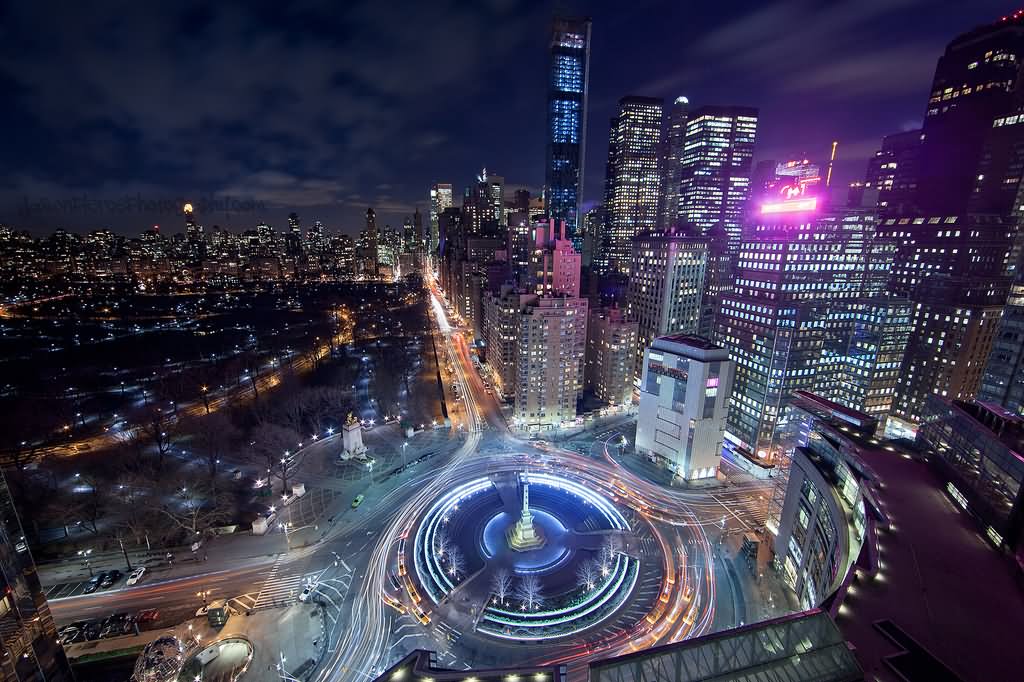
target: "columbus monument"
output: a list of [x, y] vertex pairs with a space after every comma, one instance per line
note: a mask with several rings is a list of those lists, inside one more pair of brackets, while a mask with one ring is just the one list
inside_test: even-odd
[[529, 484], [524, 482], [523, 491], [523, 504], [520, 518], [513, 527], [508, 530], [506, 537], [509, 546], [512, 550], [522, 552], [537, 549], [544, 546], [546, 540], [535, 528], [533, 524], [533, 516], [529, 510]]

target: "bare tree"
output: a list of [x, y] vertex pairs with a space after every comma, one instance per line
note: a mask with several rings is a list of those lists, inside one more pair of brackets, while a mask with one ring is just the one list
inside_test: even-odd
[[170, 453], [179, 436], [179, 424], [172, 411], [156, 405], [149, 405], [135, 414], [129, 422], [129, 426], [120, 434], [120, 439], [133, 447], [136, 451], [141, 461], [148, 449], [155, 452], [157, 469], [162, 470], [165, 459]]
[[441, 530], [434, 535], [434, 552], [437, 557], [443, 561], [451, 548], [451, 544], [447, 531]]
[[578, 586], [586, 591], [590, 591], [594, 589], [601, 574], [600, 568], [592, 559], [579, 564], [577, 571], [577, 578]]
[[216, 490], [216, 481], [218, 470], [221, 460], [227, 453], [233, 437], [235, 429], [229, 418], [222, 411], [194, 418], [185, 426], [185, 430], [192, 432], [192, 450], [202, 458], [207, 470], [211, 486]]
[[446, 572], [456, 581], [460, 580], [465, 575], [466, 563], [463, 554], [457, 546], [452, 546], [448, 551]]
[[520, 600], [522, 609], [526, 611], [533, 611], [538, 609], [543, 602], [543, 597], [541, 591], [541, 584], [539, 578], [534, 575], [527, 575], [521, 579], [516, 591], [516, 596]]
[[607, 535], [603, 541], [599, 551], [599, 561], [601, 574], [605, 576], [609, 574], [616, 555], [619, 551], [619, 545], [618, 538], [612, 535]]
[[102, 480], [92, 476], [76, 474], [75, 490], [70, 500], [68, 515], [76, 523], [95, 535], [99, 533], [98, 521], [106, 513], [108, 500], [106, 488]]
[[299, 434], [292, 429], [275, 424], [264, 423], [253, 430], [250, 434], [250, 441], [252, 445], [252, 454], [257, 461], [265, 466], [267, 476], [275, 475], [280, 477], [283, 472], [285, 479], [289, 472], [280, 470], [282, 458], [287, 458], [285, 452], [290, 452], [295, 449], [299, 440]]
[[193, 541], [214, 527], [231, 519], [230, 501], [222, 494], [216, 494], [203, 480], [185, 484], [171, 494], [160, 495], [164, 502], [158, 509], [176, 528], [186, 532], [188, 541]]
[[494, 573], [492, 577], [492, 591], [498, 603], [503, 606], [506, 605], [506, 601], [511, 592], [512, 584], [512, 578], [510, 573], [506, 568], [501, 568]]

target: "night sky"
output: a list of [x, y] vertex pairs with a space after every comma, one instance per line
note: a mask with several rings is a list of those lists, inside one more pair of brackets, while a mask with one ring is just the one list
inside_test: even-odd
[[261, 3], [9, 2], [0, 7], [0, 124], [5, 132], [0, 156], [0, 223], [44, 233], [59, 227], [81, 231], [104, 227], [134, 234], [157, 222], [168, 233], [182, 228], [178, 197], [196, 203], [200, 222], [242, 231], [263, 218], [280, 229], [288, 212], [297, 210], [305, 226], [320, 218], [331, 231], [358, 232], [366, 206], [376, 207], [380, 221], [396, 225], [418, 205], [426, 214], [429, 184], [449, 180], [459, 193], [483, 165], [513, 186], [539, 191], [543, 178], [548, 24], [554, 12], [592, 15], [593, 27], [585, 199], [597, 200], [603, 185], [609, 119], [621, 95], [687, 96], [692, 104], [743, 104], [761, 108], [757, 158], [826, 154], [831, 139], [840, 139], [839, 184], [859, 177], [883, 135], [919, 126], [936, 60], [953, 36], [1017, 9], [997, 0], [896, 0], [736, 2], [648, 1], [531, 3], [503, 0], [396, 2], [328, 2]]

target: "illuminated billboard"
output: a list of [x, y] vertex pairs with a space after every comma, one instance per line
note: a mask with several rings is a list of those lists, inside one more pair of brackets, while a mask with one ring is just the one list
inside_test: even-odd
[[808, 183], [798, 181], [784, 185], [779, 189], [777, 199], [763, 203], [761, 207], [761, 214], [775, 214], [814, 211], [817, 207], [817, 197], [808, 195]]

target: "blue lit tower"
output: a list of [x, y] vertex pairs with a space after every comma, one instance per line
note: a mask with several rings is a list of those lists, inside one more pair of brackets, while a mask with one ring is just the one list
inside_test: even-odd
[[583, 180], [591, 24], [590, 18], [556, 17], [553, 23], [551, 42], [551, 63], [549, 75], [548, 110], [548, 137], [545, 182], [545, 210], [549, 218], [565, 221], [577, 250], [581, 250], [579, 220]]

